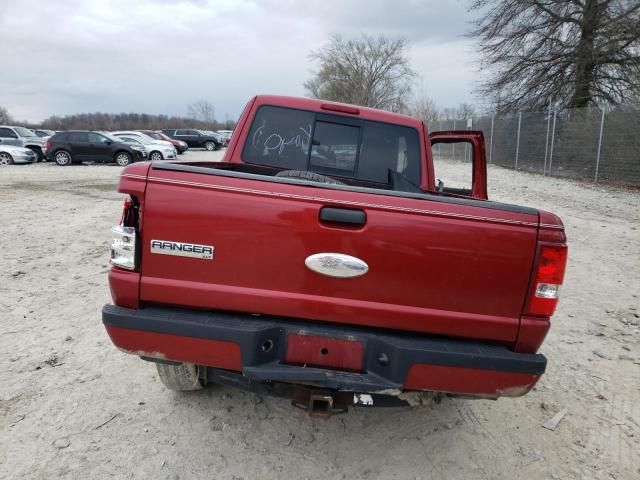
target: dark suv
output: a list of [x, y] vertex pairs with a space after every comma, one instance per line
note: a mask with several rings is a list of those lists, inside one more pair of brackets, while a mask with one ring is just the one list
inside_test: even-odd
[[77, 131], [58, 132], [46, 141], [46, 155], [49, 160], [54, 160], [59, 166], [66, 166], [84, 161], [105, 162], [114, 162], [121, 166], [125, 166], [133, 162], [143, 160], [143, 152], [139, 149], [125, 143], [120, 139], [108, 133], [100, 131]]
[[221, 141], [213, 135], [206, 134], [196, 129], [165, 129], [161, 132], [174, 139], [186, 142], [190, 148], [204, 148], [210, 151], [221, 149], [222, 145]]

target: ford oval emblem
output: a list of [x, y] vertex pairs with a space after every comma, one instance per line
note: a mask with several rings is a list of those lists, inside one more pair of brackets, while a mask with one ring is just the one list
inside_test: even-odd
[[362, 276], [368, 272], [368, 265], [363, 261], [355, 257], [338, 253], [319, 253], [307, 257], [304, 264], [312, 271], [328, 276], [339, 278], [350, 278]]

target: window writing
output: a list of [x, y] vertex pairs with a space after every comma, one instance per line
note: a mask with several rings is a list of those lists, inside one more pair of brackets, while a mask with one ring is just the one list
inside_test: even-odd
[[252, 123], [242, 156], [245, 162], [293, 170], [308, 170], [328, 175], [371, 181], [385, 184], [389, 182], [389, 171], [397, 172], [416, 185], [421, 183], [421, 161], [419, 135], [417, 129], [379, 122], [342, 117], [282, 107], [262, 106], [258, 110]]

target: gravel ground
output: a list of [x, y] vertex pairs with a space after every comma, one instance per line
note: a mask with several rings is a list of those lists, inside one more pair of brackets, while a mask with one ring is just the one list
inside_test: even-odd
[[[449, 399], [432, 408], [402, 409], [355, 409], [351, 413], [326, 419], [311, 418], [282, 399], [264, 398], [228, 388], [214, 387], [187, 396], [169, 392], [159, 383], [154, 366], [113, 348], [100, 322], [100, 307], [110, 301], [107, 283], [109, 230], [119, 219], [122, 200], [115, 187], [121, 168], [107, 165], [63, 167], [48, 164], [0, 168], [1, 237], [0, 278], [0, 478], [130, 478], [187, 479], [204, 477], [222, 479], [302, 478], [493, 479], [532, 478], [581, 479], [640, 479], [640, 193], [543, 177], [496, 168], [490, 168], [490, 196], [494, 199], [547, 209], [560, 215], [566, 224], [571, 254], [560, 306], [542, 351], [549, 358], [548, 371], [533, 392], [523, 398], [494, 401]], [[567, 413], [554, 431], [541, 425], [562, 410]], [[220, 153], [188, 152], [184, 158], [220, 158]], [[460, 165], [444, 166], [445, 179], [456, 177]]]

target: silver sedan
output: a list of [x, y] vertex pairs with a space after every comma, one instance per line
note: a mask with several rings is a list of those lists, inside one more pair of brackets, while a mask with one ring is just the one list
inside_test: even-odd
[[31, 150], [27, 148], [12, 145], [0, 144], [0, 166], [15, 164], [25, 164], [34, 163], [37, 159], [37, 155]]

